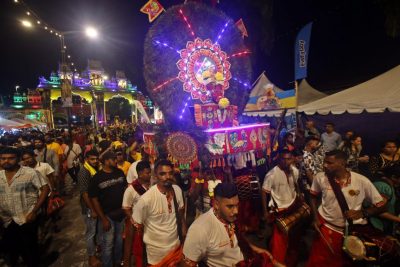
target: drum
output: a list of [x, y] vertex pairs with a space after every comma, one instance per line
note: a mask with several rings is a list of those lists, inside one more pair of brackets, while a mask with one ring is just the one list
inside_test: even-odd
[[385, 235], [384, 233], [374, 228], [369, 225], [359, 226], [361, 225], [353, 225], [354, 230], [350, 231], [350, 235], [345, 236], [343, 244], [343, 250], [355, 261], [362, 261], [377, 262], [381, 264], [396, 261], [394, 262], [398, 262], [400, 258], [400, 249], [398, 241], [394, 237]]
[[367, 261], [377, 261], [378, 253], [379, 249], [376, 244], [369, 242], [365, 241], [358, 237], [353, 235], [349, 235], [344, 238], [343, 248], [344, 252], [350, 256], [354, 261], [366, 260]]
[[248, 200], [261, 197], [260, 196], [260, 186], [258, 177], [254, 175], [244, 175], [240, 176], [236, 176], [236, 184], [238, 191], [239, 199], [242, 200]]
[[278, 215], [276, 219], [277, 226], [281, 232], [282, 232], [287, 235], [289, 234], [290, 230], [294, 228], [296, 226], [301, 225], [309, 220], [311, 214], [311, 210], [309, 206], [303, 201], [299, 199], [296, 199], [294, 204], [291, 204], [294, 206], [287, 209], [291, 211], [286, 212], [280, 216]]

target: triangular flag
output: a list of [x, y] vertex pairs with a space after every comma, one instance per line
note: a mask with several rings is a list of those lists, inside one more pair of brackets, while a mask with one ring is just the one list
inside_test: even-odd
[[241, 33], [242, 33], [242, 37], [245, 38], [243, 37], [248, 37], [248, 33], [244, 23], [242, 19], [239, 19], [235, 24]]
[[155, 20], [163, 11], [165, 11], [163, 7], [159, 2], [158, 0], [150, 0], [139, 10], [143, 13], [147, 14], [148, 16], [149, 22], [151, 22]]

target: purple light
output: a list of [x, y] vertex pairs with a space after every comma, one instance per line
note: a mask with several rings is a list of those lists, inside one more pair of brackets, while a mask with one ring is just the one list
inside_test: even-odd
[[161, 45], [170, 49], [178, 53], [179, 54], [180, 54], [179, 50], [176, 49], [167, 44], [168, 43], [157, 41], [159, 40], [154, 40], [154, 43], [158, 45]]
[[183, 117], [183, 115], [188, 105], [188, 101], [190, 101], [191, 97], [189, 96], [186, 103], [184, 104], [184, 108], [183, 108], [180, 116], [179, 117], [181, 120]]
[[247, 82], [240, 81], [239, 79], [235, 78], [232, 79], [246, 87], [247, 89], [251, 88]]
[[215, 44], [219, 44], [218, 43], [222, 37], [222, 36], [226, 29], [229, 23], [229, 22], [230, 21], [226, 22], [223, 28], [218, 35], [218, 37], [215, 43]]
[[267, 123], [264, 123], [260, 124], [253, 124], [240, 126], [234, 127], [221, 128], [215, 129], [210, 129], [204, 131], [210, 133], [225, 131], [234, 130], [238, 130], [250, 128], [265, 126], [269, 126], [271, 124]]

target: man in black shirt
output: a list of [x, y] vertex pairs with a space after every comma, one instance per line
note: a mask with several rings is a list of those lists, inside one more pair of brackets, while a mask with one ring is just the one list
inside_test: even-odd
[[93, 176], [98, 172], [99, 162], [99, 156], [98, 152], [94, 150], [89, 150], [85, 155], [85, 162], [83, 167], [79, 169], [78, 178], [78, 187], [80, 194], [80, 202], [82, 211], [82, 215], [84, 219], [86, 227], [86, 234], [87, 252], [89, 259], [89, 266], [98, 266], [100, 263], [99, 259], [95, 256], [96, 252], [96, 232], [98, 220], [97, 217], [98, 217], [88, 193], [89, 184]]
[[127, 186], [126, 179], [123, 172], [116, 167], [116, 157], [114, 153], [110, 152], [106, 152], [101, 159], [103, 169], [94, 175], [93, 179], [90, 180], [88, 192], [96, 212], [101, 222], [103, 230], [102, 249], [102, 267], [112, 267], [114, 263], [118, 265], [121, 263], [122, 255], [122, 237], [124, 221], [124, 213], [122, 209], [122, 203], [124, 192]]

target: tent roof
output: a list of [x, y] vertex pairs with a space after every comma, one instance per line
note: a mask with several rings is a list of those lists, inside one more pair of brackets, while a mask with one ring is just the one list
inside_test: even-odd
[[24, 124], [20, 123], [10, 120], [4, 119], [5, 118], [0, 118], [0, 127], [5, 128], [19, 128], [24, 126]]
[[400, 103], [399, 99], [400, 93], [400, 65], [372, 79], [340, 92], [298, 107], [298, 112], [304, 112], [309, 115], [317, 113], [324, 115], [331, 113], [334, 114], [340, 114], [347, 112], [354, 114], [359, 114], [365, 111], [372, 113], [379, 113], [383, 112], [387, 109], [392, 112], [400, 112]]
[[300, 82], [298, 89], [298, 106], [304, 105], [311, 102], [318, 100], [327, 96], [327, 94], [321, 92], [312, 87], [307, 81], [308, 80], [304, 79]]

